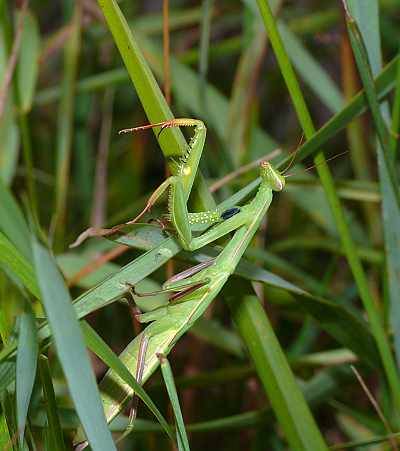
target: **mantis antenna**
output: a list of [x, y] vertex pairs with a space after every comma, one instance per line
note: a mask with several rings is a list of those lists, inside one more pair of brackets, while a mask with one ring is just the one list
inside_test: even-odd
[[304, 170], [289, 174], [285, 175], [285, 177], [290, 177], [294, 175], [296, 175], [296, 173], [306, 172], [316, 167], [320, 166], [320, 165], [328, 162], [340, 157], [349, 152], [350, 151], [346, 150], [327, 159], [323, 162], [315, 164], [304, 169]]
[[301, 137], [298, 144], [297, 143], [296, 149], [292, 152], [292, 156], [286, 168], [282, 171], [282, 175], [283, 175], [287, 172], [294, 162], [295, 158], [297, 154], [298, 150], [302, 143], [304, 138], [304, 132], [301, 136]]

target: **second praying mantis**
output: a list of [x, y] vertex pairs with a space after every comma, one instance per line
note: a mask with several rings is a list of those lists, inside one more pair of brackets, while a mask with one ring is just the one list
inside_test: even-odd
[[[140, 322], [149, 324], [128, 346], [119, 357], [133, 373], [140, 367], [143, 383], [159, 365], [158, 354], [167, 355], [177, 341], [204, 312], [220, 291], [238, 264], [254, 236], [271, 203], [274, 191], [281, 191], [285, 185], [285, 177], [265, 160], [260, 165], [261, 182], [256, 194], [251, 201], [244, 205], [227, 208], [218, 207], [213, 210], [196, 213], [188, 213], [187, 204], [198, 167], [206, 137], [206, 127], [202, 121], [194, 119], [174, 119], [164, 122], [123, 130], [119, 133], [127, 133], [157, 127], [165, 128], [170, 127], [194, 126], [194, 134], [188, 145], [187, 152], [176, 164], [174, 175], [163, 182], [150, 198], [145, 208], [139, 216], [125, 224], [133, 224], [152, 206], [165, 190], [170, 189], [168, 203], [169, 219], [173, 226], [178, 241], [184, 249], [194, 251], [234, 231], [234, 234], [215, 259], [204, 262], [173, 277], [164, 283], [161, 291], [173, 293], [168, 303], [154, 310], [142, 314], [137, 317]], [[133, 393], [132, 388], [110, 370], [100, 384], [107, 421], [111, 421], [122, 409], [125, 402]], [[209, 227], [206, 231], [198, 236], [193, 236], [191, 227], [196, 224], [202, 224]], [[122, 225], [116, 227], [93, 234], [108, 235], [121, 229]], [[155, 293], [143, 293], [139, 296], [151, 295]], [[147, 344], [143, 350], [143, 342]]]

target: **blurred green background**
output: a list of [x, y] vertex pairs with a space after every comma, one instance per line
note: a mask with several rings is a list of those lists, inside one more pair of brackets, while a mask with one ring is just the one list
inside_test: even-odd
[[[400, 275], [398, 183], [398, 139], [400, 111], [400, 73], [397, 60], [400, 32], [400, 6], [396, 0], [348, 0], [350, 10], [356, 19], [364, 41], [360, 61], [355, 62], [348, 33], [342, 3], [327, 1], [269, 1], [280, 35], [299, 80], [300, 89], [317, 130], [333, 119], [331, 131], [321, 133], [308, 154], [304, 143], [313, 136], [293, 107], [301, 96], [288, 90], [285, 69], [277, 62], [275, 45], [269, 38], [256, 1], [157, 1], [135, 2], [123, 0], [118, 3], [153, 74], [163, 92], [174, 116], [203, 119], [208, 132], [200, 166], [205, 184], [197, 185], [189, 207], [197, 211], [212, 193], [217, 204], [257, 178], [257, 160], [271, 157], [274, 165], [299, 148], [284, 191], [275, 195], [267, 216], [246, 257], [249, 264], [208, 309], [203, 319], [178, 342], [169, 356], [192, 449], [292, 450], [284, 425], [274, 417], [263, 383], [262, 368], [253, 364], [246, 349], [252, 347], [235, 326], [225, 301], [251, 284], [242, 280], [250, 279], [290, 365], [308, 401], [321, 434], [329, 445], [351, 442], [379, 441], [368, 449], [396, 449], [396, 442], [379, 438], [399, 430], [397, 373]], [[0, 317], [3, 351], [0, 369], [3, 373], [1, 426], [4, 449], [19, 449], [16, 441], [6, 446], [18, 432], [15, 408], [15, 355], [11, 351], [21, 337], [21, 313], [28, 298], [39, 323], [44, 311], [36, 296], [27, 293], [22, 265], [31, 265], [19, 239], [17, 204], [32, 231], [53, 251], [73, 300], [141, 255], [149, 246], [146, 233], [128, 249], [115, 242], [94, 238], [73, 249], [68, 248], [87, 227], [109, 227], [135, 217], [167, 173], [166, 160], [152, 131], [120, 136], [117, 131], [150, 122], [124, 65], [97, 1], [0, 1], [0, 233], [5, 237], [0, 249]], [[143, 328], [130, 313], [125, 303], [111, 303], [91, 313], [87, 320], [118, 355]], [[40, 352], [48, 355], [50, 380], [56, 396], [54, 405], [62, 422], [65, 447], [69, 450], [78, 421], [59, 361], [59, 349], [39, 338]], [[55, 449], [45, 430], [55, 431], [43, 405], [42, 382], [35, 380], [24, 449]], [[137, 430], [119, 444], [119, 449], [170, 449], [174, 446], [141, 402]], [[171, 423], [174, 418], [159, 370], [144, 387]], [[185, 267], [190, 256], [180, 254], [150, 275], [158, 284]], [[325, 158], [348, 152], [328, 163], [335, 182], [331, 186], [322, 161], [312, 158], [322, 146]], [[377, 412], [350, 366], [354, 362], [382, 412]], [[325, 195], [330, 186], [341, 201], [346, 221], [340, 222], [331, 197]], [[106, 366], [92, 353], [92, 362], [98, 381], [105, 374]], [[167, 212], [163, 201], [153, 208], [146, 220], [153, 221]], [[380, 86], [367, 85], [392, 61]], [[121, 433], [127, 425], [126, 419], [116, 418], [113, 428]], [[364, 87], [367, 92], [354, 111], [354, 95]], [[9, 249], [8, 241], [23, 254], [19, 261]], [[170, 147], [162, 150], [176, 156], [182, 150]], [[345, 222], [354, 243], [346, 244]], [[366, 107], [374, 112], [354, 118]], [[378, 171], [377, 148], [382, 154]], [[386, 103], [373, 103], [385, 96]]]

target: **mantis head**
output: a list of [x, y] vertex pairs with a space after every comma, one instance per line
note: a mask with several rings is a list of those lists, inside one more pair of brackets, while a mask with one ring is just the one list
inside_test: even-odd
[[273, 191], [282, 191], [285, 186], [285, 178], [280, 172], [273, 168], [271, 164], [267, 161], [263, 161], [260, 166], [260, 174], [263, 181], [267, 183]]

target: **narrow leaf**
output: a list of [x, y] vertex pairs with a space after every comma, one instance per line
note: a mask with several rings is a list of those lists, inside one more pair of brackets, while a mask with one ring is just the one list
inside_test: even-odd
[[39, 291], [34, 271], [31, 265], [24, 256], [22, 256], [12, 243], [0, 232], [0, 263], [4, 264], [24, 285], [36, 298], [39, 298]]
[[37, 333], [35, 319], [33, 312], [27, 300], [23, 312], [20, 316], [19, 333], [16, 367], [16, 402], [17, 422], [20, 445], [22, 447], [24, 439], [26, 421], [32, 392], [36, 374], [37, 364], [38, 348]]
[[32, 245], [36, 272], [38, 278], [41, 296], [51, 329], [53, 333], [53, 337], [58, 356], [64, 372], [73, 401], [90, 444], [97, 451], [110, 451], [116, 449], [106, 423], [97, 385], [89, 359], [77, 318], [71, 303], [71, 299], [60, 274], [53, 259], [45, 248], [34, 239]]
[[[347, 23], [351, 42], [355, 58], [364, 87], [379, 141], [377, 146], [379, 178], [382, 198], [382, 214], [385, 243], [387, 275], [389, 291], [390, 309], [390, 320], [393, 330], [396, 356], [398, 365], [400, 361], [400, 303], [398, 297], [400, 290], [400, 254], [399, 250], [400, 234], [400, 199], [399, 182], [393, 161], [388, 131], [385, 119], [388, 115], [387, 104], [379, 105], [373, 82], [373, 69], [377, 72], [381, 65], [379, 36], [375, 29], [379, 27], [377, 14], [373, 14], [371, 17], [363, 15], [358, 8], [355, 8], [365, 28], [370, 29], [369, 25], [374, 25], [375, 33], [368, 33], [368, 48], [365, 47], [363, 36], [355, 19], [347, 12]], [[378, 13], [378, 3], [374, 0], [369, 0], [370, 6]], [[392, 379], [400, 377], [398, 371], [396, 375], [392, 375]]]
[[[151, 123], [155, 123], [172, 118], [173, 116], [155, 79], [139, 47], [134, 35], [115, 0], [104, 0], [98, 2], [103, 12], [110, 30], [113, 35], [114, 40], [119, 50], [127, 70], [148, 118]], [[185, 148], [185, 142], [182, 134], [178, 128], [168, 128], [160, 136], [158, 140], [165, 156], [180, 155]]]
[[85, 321], [81, 321], [81, 325], [88, 347], [108, 366], [118, 375], [120, 379], [129, 385], [146, 405], [158, 420], [160, 424], [172, 440], [173, 437], [172, 432], [167, 422], [154, 403], [143, 388], [137, 382], [133, 376], [122, 362], [94, 330]]
[[40, 36], [38, 24], [36, 18], [31, 11], [27, 11], [24, 18], [24, 23], [22, 35], [22, 39], [17, 69], [17, 76], [19, 93], [20, 105], [22, 112], [26, 113], [31, 110], [35, 89], [38, 74], [40, 45]]
[[47, 424], [47, 436], [52, 448], [62, 451], [65, 451], [65, 445], [57, 407], [56, 400], [51, 375], [50, 368], [47, 357], [41, 355], [39, 359], [39, 368], [43, 391], [43, 395], [47, 416], [48, 423]]
[[[351, 271], [357, 286], [358, 292], [368, 316], [372, 332], [376, 341], [383, 365], [396, 405], [400, 407], [400, 384], [389, 342], [369, 287], [365, 271], [357, 254], [356, 248], [340, 201], [333, 180], [332, 175], [321, 149], [314, 158], [318, 173], [334, 218]], [[316, 133], [312, 119], [306, 104], [295, 73], [287, 54], [267, 0], [258, 0], [259, 9], [283, 76], [300, 123], [307, 139], [311, 139]]]
[[55, 199], [55, 212], [54, 223], [61, 243], [65, 224], [66, 206], [70, 177], [71, 146], [72, 144], [75, 86], [76, 77], [78, 69], [78, 60], [80, 49], [81, 11], [81, 5], [76, 3], [73, 17], [71, 25], [72, 29], [72, 33], [66, 44], [64, 51], [64, 75], [62, 83], [62, 95], [58, 110], [57, 141], [57, 163], [56, 176]]
[[16, 200], [9, 189], [5, 186], [0, 179], [0, 229], [4, 234], [17, 248], [22, 255], [31, 262], [32, 259], [30, 245], [30, 239], [29, 230], [19, 206]]
[[0, 408], [0, 449], [6, 450], [7, 449], [12, 449], [10, 448], [11, 442], [11, 434], [7, 423], [7, 419], [4, 411], [3, 408]]
[[158, 357], [160, 361], [161, 370], [166, 388], [170, 399], [174, 414], [177, 428], [177, 435], [180, 442], [183, 450], [190, 451], [189, 441], [186, 433], [185, 426], [180, 406], [173, 375], [170, 365], [167, 358], [159, 353]]
[[[328, 449], [311, 413], [299, 388], [266, 314], [257, 297], [247, 293], [239, 279], [233, 278], [224, 291], [232, 315], [242, 337], [246, 337], [246, 343], [264, 388], [268, 396], [275, 413], [289, 443], [291, 449], [302, 450], [324, 450]], [[249, 314], [253, 321], [248, 321]]]
[[[18, 159], [19, 134], [16, 122], [16, 118], [14, 101], [12, 95], [7, 95], [3, 113], [0, 119], [0, 181], [6, 185], [10, 185], [14, 177]], [[9, 58], [7, 46], [6, 34], [4, 30], [4, 21], [0, 27], [0, 82], [2, 81], [7, 69], [8, 59]], [[0, 14], [5, 14], [0, 4]]]

